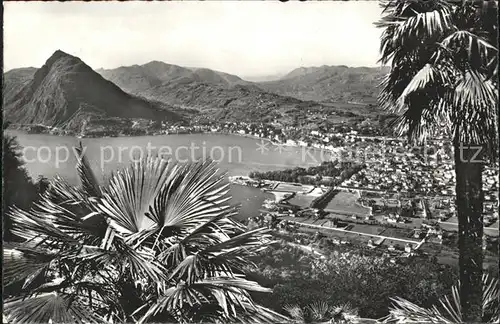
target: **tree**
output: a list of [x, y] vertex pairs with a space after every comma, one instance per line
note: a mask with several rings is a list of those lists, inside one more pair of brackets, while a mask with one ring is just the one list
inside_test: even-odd
[[[293, 306], [289, 305], [285, 307], [286, 312], [290, 315], [294, 322], [298, 324], [307, 323], [336, 323], [340, 324], [359, 323], [361, 319], [357, 315], [357, 310], [354, 309], [348, 304], [340, 306], [332, 306], [323, 301], [313, 303], [303, 308], [295, 305]], [[370, 321], [364, 320], [363, 323], [375, 322], [377, 321]]]
[[9, 322], [65, 323], [74, 322], [145, 322], [150, 319], [159, 322], [239, 321], [244, 322], [273, 322], [287, 320], [282, 316], [253, 303], [249, 291], [266, 292], [270, 290], [244, 278], [243, 268], [252, 264], [247, 257], [267, 246], [269, 235], [261, 228], [250, 231], [231, 217], [237, 214], [236, 208], [227, 204], [229, 185], [211, 161], [180, 165], [174, 165], [162, 159], [148, 157], [113, 175], [107, 187], [100, 186], [80, 148], [77, 168], [81, 183], [81, 187], [74, 187], [57, 177], [38, 203], [29, 212], [15, 208], [11, 213], [14, 233], [25, 241], [4, 247], [4, 284], [8, 286], [21, 282], [23, 289], [9, 293], [4, 304], [4, 313]]
[[[446, 296], [440, 299], [438, 304], [429, 309], [424, 308], [406, 300], [401, 298], [393, 298], [393, 305], [388, 316], [384, 318], [384, 323], [406, 323], [410, 322], [415, 323], [441, 323], [445, 324], [460, 323], [464, 323], [464, 315], [460, 301], [460, 285], [454, 285], [451, 296]], [[498, 302], [500, 294], [498, 279], [485, 274], [482, 279], [483, 296], [480, 302], [483, 314], [483, 323], [498, 323], [500, 320], [500, 306]]]
[[464, 321], [481, 321], [481, 285], [483, 257], [481, 246], [483, 233], [482, 214], [483, 207], [482, 174], [484, 162], [494, 162], [498, 154], [498, 92], [497, 88], [498, 52], [497, 40], [498, 28], [496, 1], [471, 1], [437, 0], [431, 1], [389, 0], [381, 2], [384, 15], [377, 26], [384, 28], [381, 38], [381, 64], [390, 64], [390, 71], [382, 83], [380, 98], [381, 105], [392, 112], [401, 114], [393, 124], [398, 135], [406, 133], [411, 140], [421, 143], [435, 131], [445, 129], [450, 136], [454, 146], [458, 219], [459, 219], [460, 302], [464, 313]]
[[48, 178], [42, 175], [40, 175], [36, 184], [37, 190], [39, 195], [43, 195], [49, 188], [50, 186], [50, 182]]
[[3, 231], [3, 237], [6, 242], [14, 239], [11, 233], [11, 221], [6, 213], [9, 209], [15, 206], [22, 209], [29, 209], [33, 201], [36, 199], [37, 191], [36, 187], [24, 166], [24, 162], [22, 159], [21, 147], [18, 143], [16, 138], [4, 133], [3, 136], [3, 157], [2, 161], [3, 175], [3, 204], [2, 209]]
[[[389, 262], [389, 258], [382, 256], [375, 256], [372, 249], [364, 251], [354, 247], [330, 247], [326, 252], [330, 251], [329, 258], [322, 259], [281, 242], [260, 253], [255, 259], [259, 270], [247, 269], [249, 275], [263, 285], [273, 288], [272, 295], [260, 294], [254, 296], [256, 302], [281, 313], [286, 305], [295, 305], [304, 309], [314, 301], [321, 301], [331, 305], [349, 304], [356, 308], [361, 318], [380, 318], [388, 315], [392, 297], [402, 297], [424, 307], [430, 307], [437, 302], [440, 297], [449, 291], [458, 278], [451, 267], [418, 259], [414, 259], [406, 264]], [[290, 273], [289, 277], [285, 278], [284, 273]], [[306, 245], [311, 242], [301, 242]]]

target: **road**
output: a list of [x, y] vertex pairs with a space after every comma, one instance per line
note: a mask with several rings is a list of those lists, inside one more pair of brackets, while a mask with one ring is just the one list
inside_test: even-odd
[[[367, 214], [358, 213], [349, 211], [336, 210], [327, 208], [323, 210], [326, 212], [337, 216], [339, 216], [349, 218], [353, 215], [355, 215], [363, 218], [367, 216]], [[348, 214], [349, 216], [345, 215]]]
[[[327, 209], [324, 210], [329, 213], [335, 217], [341, 219], [348, 221], [352, 215], [356, 214], [358, 216], [363, 217], [366, 215], [347, 211], [344, 212], [339, 210]], [[423, 225], [424, 219], [422, 218], [409, 218], [411, 221], [411, 223], [396, 223], [397, 227], [410, 229], [419, 228]], [[487, 235], [497, 237], [499, 236], [499, 232], [498, 225], [499, 221], [498, 221], [488, 227], [484, 227], [484, 233]], [[440, 227], [444, 230], [453, 231], [458, 231], [458, 223], [454, 222], [439, 222]], [[357, 189], [346, 187], [339, 186], [336, 188], [343, 189], [351, 189], [363, 191], [370, 191], [370, 189], [362, 188], [355, 188]], [[384, 223], [387, 221], [383, 220], [383, 215], [379, 215], [374, 217], [379, 222]], [[442, 198], [445, 196], [438, 196]]]
[[[445, 230], [454, 231], [458, 231], [458, 225], [457, 223], [443, 222], [439, 222], [440, 227]], [[495, 227], [495, 223], [489, 227], [484, 227], [483, 232], [484, 230], [484, 233], [490, 236], [499, 236], [499, 231], [498, 227]]]
[[[424, 219], [422, 218], [408, 218], [412, 221], [409, 223], [392, 223], [399, 228], [403, 228], [412, 229], [419, 228], [423, 225]], [[498, 221], [488, 227], [484, 227], [484, 233], [490, 236], [499, 236]], [[453, 231], [458, 231], [458, 223], [448, 222], [439, 222], [440, 227], [444, 230]], [[324, 209], [328, 212], [334, 217], [343, 220], [348, 221], [352, 221], [351, 216], [347, 216], [343, 214], [339, 214], [332, 210]], [[378, 215], [373, 217], [382, 224], [387, 223], [383, 218], [383, 215]], [[356, 214], [355, 212], [350, 214]]]
[[324, 230], [328, 230], [342, 232], [348, 233], [365, 236], [372, 237], [376, 237], [389, 240], [398, 241], [406, 243], [417, 244], [422, 243], [419, 241], [411, 240], [398, 238], [379, 235], [366, 233], [351, 231], [338, 228], [326, 227], [318, 225], [304, 223], [288, 220], [291, 223], [297, 224], [301, 226], [303, 226], [320, 229]]

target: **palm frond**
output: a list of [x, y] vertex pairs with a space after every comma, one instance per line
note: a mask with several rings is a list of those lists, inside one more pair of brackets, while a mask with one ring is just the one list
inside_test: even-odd
[[301, 307], [300, 307], [296, 305], [286, 305], [282, 308], [296, 321], [298, 321], [302, 323], [305, 321], [305, 316], [304, 312]]
[[498, 101], [498, 90], [491, 80], [487, 80], [485, 76], [469, 69], [457, 83], [452, 100], [455, 107], [452, 114], [453, 126], [453, 133], [456, 139], [463, 143], [477, 144], [481, 144], [485, 143], [488, 150], [486, 155], [494, 159], [498, 146], [498, 112], [496, 108]]
[[227, 194], [229, 191], [229, 184], [226, 179], [224, 173], [218, 174], [218, 170], [215, 163], [209, 160], [184, 165], [178, 172], [178, 178], [168, 184], [155, 205], [157, 210], [163, 211], [159, 217], [162, 227], [166, 228], [171, 227], [175, 228], [190, 227], [195, 227], [207, 221], [232, 207], [225, 203], [231, 198]]
[[[456, 85], [456, 89], [454, 101], [454, 105], [457, 107], [473, 107], [477, 109], [484, 109], [484, 113], [486, 113], [488, 118], [495, 117], [487, 114], [493, 114], [494, 109], [489, 109], [491, 104], [498, 101], [498, 90], [491, 81], [487, 81], [485, 77], [473, 70], [468, 70]], [[478, 117], [472, 115], [467, 116], [471, 118]], [[475, 113], [479, 116], [480, 111]]]
[[[265, 234], [270, 230], [261, 228], [243, 233], [239, 235], [212, 244], [207, 246], [200, 246], [196, 254], [186, 256], [184, 252], [184, 260], [176, 267], [172, 273], [171, 278], [178, 277], [190, 283], [205, 276], [213, 276], [220, 272], [230, 275], [236, 270], [242, 271], [245, 266], [250, 266], [254, 264], [247, 257], [267, 247], [270, 241], [270, 236]], [[177, 250], [166, 250], [168, 251], [177, 253]], [[175, 247], [180, 248], [182, 244]]]
[[500, 322], [500, 307], [499, 303], [500, 299], [500, 284], [498, 278], [485, 274], [483, 277], [483, 319], [492, 323], [496, 323]]
[[12, 232], [16, 235], [29, 241], [34, 243], [38, 243], [42, 241], [49, 242], [55, 244], [66, 244], [75, 245], [79, 244], [78, 240], [62, 230], [58, 228], [48, 219], [41, 218], [41, 215], [34, 213], [25, 211], [15, 207], [9, 211], [9, 216], [12, 220], [13, 226]]
[[[462, 322], [462, 315], [461, 310], [459, 293], [458, 289], [455, 285], [452, 289], [452, 297], [450, 300], [447, 295], [440, 299], [440, 303], [442, 307], [448, 316], [453, 322], [458, 323]], [[434, 306], [433, 308], [435, 313], [439, 313], [438, 307]]]
[[388, 0], [382, 2], [383, 16], [377, 26], [384, 29], [381, 36], [381, 62], [391, 63], [391, 70], [381, 83], [379, 102], [384, 109], [400, 114], [393, 126], [397, 135], [407, 134], [410, 140], [420, 142], [436, 130], [444, 123], [448, 124], [452, 134], [458, 141], [471, 144], [480, 143], [488, 148], [487, 156], [493, 161], [496, 157], [498, 142], [498, 115], [496, 107], [498, 102], [497, 81], [493, 76], [497, 73], [498, 67], [496, 35], [498, 28], [480, 18], [485, 14], [476, 7], [468, 4], [450, 3], [444, 0], [434, 1], [400, 1]]
[[[153, 316], [165, 311], [170, 313], [177, 309], [184, 307], [192, 307], [196, 305], [211, 304], [215, 305], [222, 310], [221, 316], [228, 318], [238, 318], [249, 311], [256, 311], [257, 307], [252, 301], [248, 291], [265, 292], [269, 292], [270, 289], [262, 287], [257, 283], [240, 278], [226, 277], [220, 277], [216, 278], [209, 278], [189, 284], [182, 281], [175, 287], [169, 288], [164, 295], [151, 305], [147, 311], [138, 322], [143, 323]], [[270, 312], [266, 315], [275, 319], [274, 312]], [[265, 317], [266, 314], [260, 314]]]
[[[239, 275], [245, 267], [252, 264], [247, 258], [265, 247], [271, 241], [266, 229], [248, 231], [244, 225], [233, 219], [238, 209], [228, 204], [229, 183], [211, 161], [171, 166], [160, 159], [148, 158], [135, 163], [128, 169], [113, 176], [107, 189], [100, 189], [80, 146], [78, 171], [82, 181], [82, 187], [73, 187], [59, 177], [54, 180], [49, 190], [31, 211], [11, 210], [15, 233], [26, 240], [23, 244], [3, 249], [8, 283], [25, 279], [24, 290], [19, 292], [18, 299], [12, 299], [9, 310], [10, 321], [97, 322], [105, 315], [118, 319], [123, 319], [133, 311], [122, 304], [130, 286], [137, 303], [152, 300], [136, 311], [144, 320], [159, 314], [178, 321], [216, 320], [248, 322], [259, 320], [270, 322], [279, 317], [271, 311], [266, 312], [253, 303], [249, 291], [266, 292], [271, 291]], [[20, 307], [26, 307], [30, 310], [22, 314]]]
[[175, 312], [176, 309], [182, 308], [184, 304], [191, 305], [197, 304], [201, 304], [208, 301], [207, 298], [198, 291], [189, 287], [184, 284], [181, 284], [176, 287], [172, 287], [167, 290], [164, 295], [157, 299], [153, 304], [147, 311], [138, 321], [138, 323], [144, 323], [151, 317], [163, 312]]
[[439, 50], [447, 52], [448, 54], [455, 55], [455, 58], [470, 65], [474, 69], [480, 69], [483, 63], [481, 62], [487, 62], [498, 55], [498, 49], [483, 38], [466, 30], [457, 30], [445, 38], [441, 41]]
[[[460, 301], [459, 284], [452, 287], [451, 296], [445, 296], [439, 299], [439, 305], [435, 305], [428, 310], [404, 299], [400, 298], [391, 298], [394, 304], [390, 310], [390, 315], [384, 319], [384, 323], [441, 323], [445, 324], [450, 323], [462, 323], [463, 320]], [[499, 317], [498, 303], [499, 293], [499, 283], [498, 279], [486, 274], [482, 276], [483, 292], [483, 300], [482, 305], [484, 314], [488, 316], [488, 323], [496, 323]]]
[[434, 10], [425, 12], [419, 12], [399, 23], [396, 26], [395, 38], [403, 41], [400, 45], [401, 46], [409, 45], [404, 41], [410, 39], [416, 40], [421, 39], [436, 38], [446, 34], [448, 32], [455, 29], [451, 19], [449, 9], [444, 7]]
[[91, 312], [71, 295], [62, 293], [54, 293], [49, 293], [36, 295], [27, 299], [19, 298], [8, 300], [4, 303], [4, 312], [7, 318], [10, 323], [57, 323], [106, 323], [103, 319]]
[[[182, 231], [175, 237], [164, 238], [161, 242], [166, 248], [163, 247], [157, 257], [161, 261], [176, 266], [188, 255], [185, 248], [188, 244], [196, 246], [198, 250], [220, 243], [226, 240], [230, 239], [231, 235], [242, 233], [245, 228], [230, 218], [237, 215], [237, 210], [233, 208], [221, 211], [220, 214], [214, 217], [192, 229], [189, 228]], [[155, 233], [158, 240], [162, 233]]]
[[207, 278], [203, 280], [198, 281], [194, 286], [196, 287], [201, 286], [205, 287], [222, 288], [235, 288], [246, 291], [263, 292], [271, 292], [271, 289], [260, 286], [257, 282], [247, 280], [242, 278], [236, 277], [214, 277], [212, 278]]
[[269, 235], [270, 229], [262, 228], [256, 228], [256, 229], [247, 231], [238, 235], [208, 247], [203, 250], [204, 253], [219, 253], [233, 249], [244, 249], [249, 250], [253, 248], [259, 249], [265, 244], [270, 242], [271, 235]]
[[245, 312], [237, 312], [239, 317], [232, 319], [235, 321], [245, 323], [253, 324], [253, 323], [257, 324], [264, 323], [290, 323], [290, 319], [270, 309], [257, 305], [256, 304], [254, 308], [244, 303], [245, 307]]
[[333, 309], [331, 308], [329, 304], [324, 301], [320, 301], [318, 302], [314, 302], [308, 306], [310, 312], [315, 322], [323, 321], [328, 320], [332, 317], [333, 313]]
[[116, 174], [111, 180], [109, 189], [99, 203], [100, 210], [108, 216], [117, 225], [117, 229], [129, 233], [135, 233], [145, 229], [157, 228], [157, 230], [163, 231], [167, 228], [178, 228], [196, 226], [216, 216], [230, 207], [224, 204], [230, 198], [225, 196], [229, 190], [229, 183], [222, 184], [225, 180], [224, 175], [217, 175], [217, 170], [214, 163], [209, 161], [187, 164], [182, 166], [176, 165], [169, 169], [165, 160], [148, 158], [147, 160], [135, 163], [132, 167], [124, 172]]
[[103, 193], [103, 197], [98, 205], [99, 209], [109, 217], [117, 230], [129, 233], [135, 233], [145, 229], [148, 229], [155, 225], [149, 213], [162, 188], [164, 187], [170, 172], [170, 177], [176, 170], [170, 170], [168, 162], [162, 159], [156, 159], [149, 157], [133, 163], [130, 168], [116, 174], [111, 178], [108, 190]]
[[46, 270], [50, 264], [58, 255], [57, 253], [47, 251], [24, 244], [10, 243], [9, 246], [4, 246], [3, 251], [3, 258], [4, 262], [3, 273], [4, 284], [11, 284], [23, 279], [25, 280], [24, 286], [29, 285], [32, 280]]
[[449, 320], [440, 314], [433, 309], [429, 310], [416, 305], [415, 304], [401, 298], [390, 298], [393, 302], [393, 306], [390, 310], [390, 315], [384, 321], [384, 323], [435, 323], [450, 324], [455, 322]]
[[96, 177], [85, 155], [84, 149], [80, 141], [79, 146], [74, 148], [78, 154], [77, 159], [77, 171], [81, 182], [83, 190], [87, 196], [92, 197], [102, 197], [102, 192]]
[[119, 260], [121, 265], [128, 266], [130, 273], [133, 278], [143, 277], [154, 283], [158, 283], [167, 280], [166, 271], [163, 265], [155, 260], [153, 253], [146, 248], [141, 251], [133, 249], [120, 239], [114, 240], [114, 248], [117, 250], [115, 255]]

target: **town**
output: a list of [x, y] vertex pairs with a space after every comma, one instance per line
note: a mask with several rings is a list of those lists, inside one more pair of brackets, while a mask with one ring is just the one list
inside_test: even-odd
[[[384, 136], [373, 136], [360, 135], [358, 130], [346, 128], [344, 133], [311, 131], [300, 138], [287, 138], [269, 126], [254, 132], [246, 125], [229, 129], [243, 135], [247, 134], [265, 138], [278, 145], [282, 143], [333, 151], [337, 160], [323, 162], [322, 166], [306, 169], [300, 168], [261, 173], [253, 172], [249, 176], [231, 177], [233, 183], [258, 187], [275, 195], [275, 201], [266, 201], [259, 216], [249, 220], [250, 225], [271, 227], [282, 233], [296, 233], [298, 243], [305, 241], [298, 233], [314, 233], [316, 245], [351, 245], [384, 251], [394, 257], [435, 256], [444, 263], [457, 262], [456, 242], [458, 235], [458, 221], [455, 208], [455, 177], [451, 144], [439, 137], [427, 140], [427, 147], [410, 146], [404, 139], [397, 139]], [[484, 209], [484, 248], [487, 258], [498, 254], [498, 167], [485, 169], [483, 183], [485, 196]], [[351, 172], [354, 165], [362, 166]]]
[[[314, 202], [329, 193], [331, 188], [323, 185], [315, 186], [269, 180], [257, 180], [244, 176], [230, 177], [231, 183], [258, 187], [275, 195], [275, 200], [266, 200], [259, 215], [248, 220], [249, 228], [264, 226], [275, 229], [277, 233], [293, 235], [292, 242], [300, 244], [308, 243], [307, 248], [315, 247], [312, 252], [320, 255], [328, 253], [321, 251], [330, 246], [348, 246], [360, 248], [368, 248], [378, 254], [382, 251], [392, 257], [391, 262], [411, 257], [435, 257], [443, 263], [452, 264], [457, 262], [456, 242], [458, 226], [451, 197], [442, 196], [436, 197], [416, 196], [411, 198], [406, 195], [379, 190], [370, 190], [354, 189], [342, 185], [337, 186], [323, 208], [314, 208]], [[485, 234], [483, 242], [486, 258], [494, 263], [498, 245], [498, 213], [492, 210], [495, 203], [485, 205], [485, 221], [489, 216], [493, 221], [484, 230]]]

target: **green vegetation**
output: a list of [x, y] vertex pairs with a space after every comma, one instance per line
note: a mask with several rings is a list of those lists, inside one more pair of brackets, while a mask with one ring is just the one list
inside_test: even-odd
[[173, 165], [161, 159], [146, 158], [113, 175], [106, 188], [99, 185], [80, 146], [78, 150], [80, 156], [77, 168], [81, 183], [81, 187], [73, 187], [57, 177], [38, 203], [27, 212], [16, 207], [10, 214], [13, 224], [13, 233], [24, 240], [19, 243], [7, 243], [3, 250], [5, 295], [4, 314], [8, 322], [64, 323], [77, 322], [145, 322], [149, 320], [163, 322], [238, 321], [263, 323], [284, 321], [286, 318], [253, 302], [249, 292], [270, 292], [267, 288], [245, 278], [243, 269], [252, 266], [249, 257], [266, 247], [270, 237], [263, 229], [247, 231], [246, 227], [234, 220], [237, 210], [226, 203], [229, 185], [224, 174], [218, 174], [214, 163], [208, 161], [182, 165]]
[[305, 307], [300, 307], [296, 305], [285, 306], [285, 310], [292, 319], [293, 323], [301, 324], [304, 323], [319, 323], [323, 322], [344, 323], [354, 323], [358, 320], [357, 311], [351, 308], [349, 304], [344, 304], [340, 306], [334, 306], [330, 305], [325, 302], [315, 302]]
[[[445, 324], [460, 323], [464, 322], [464, 315], [460, 303], [460, 284], [452, 286], [452, 293], [440, 298], [438, 303], [430, 308], [420, 306], [401, 298], [393, 298], [393, 305], [390, 310], [390, 314], [384, 319], [388, 322], [395, 323], [406, 323], [410, 321], [421, 323], [441, 323]], [[498, 279], [489, 274], [485, 274], [482, 278], [483, 299], [480, 301], [483, 320], [482, 323], [499, 323], [500, 319], [500, 307], [499, 303], [500, 293], [500, 287]]]
[[[307, 68], [301, 67], [292, 71], [280, 80], [260, 83], [261, 87], [269, 91], [306, 100], [312, 100], [326, 102], [340, 102], [344, 103], [353, 102], [359, 102], [358, 106], [366, 106], [369, 104], [376, 104], [377, 92], [377, 85], [378, 81], [387, 70], [386, 66], [382, 69], [378, 68], [335, 66], [308, 67]], [[354, 104], [346, 104], [344, 105], [357, 106]]]
[[44, 192], [48, 186], [47, 178], [40, 177], [36, 183], [28, 174], [23, 161], [21, 152], [22, 148], [18, 143], [15, 137], [3, 133], [3, 159], [2, 163], [3, 171], [3, 204], [2, 208], [3, 236], [4, 240], [8, 241], [16, 239], [11, 233], [12, 225], [11, 220], [6, 213], [9, 209], [16, 207], [27, 211], [38, 199], [40, 194]]
[[362, 166], [351, 162], [326, 161], [317, 166], [306, 168], [299, 167], [276, 171], [262, 172], [252, 172], [248, 175], [252, 178], [262, 180], [270, 180], [306, 184], [334, 186], [361, 170]]
[[328, 209], [334, 210], [340, 213], [342, 212], [349, 215], [349, 213], [362, 214], [369, 214], [369, 208], [361, 206], [361, 201], [359, 197], [360, 195], [356, 192], [350, 192], [343, 190], [334, 196], [332, 200], [329, 202], [325, 208]]
[[312, 208], [324, 209], [333, 198], [339, 192], [334, 186], [340, 185], [344, 180], [348, 179], [353, 175], [360, 171], [364, 167], [360, 165], [355, 166], [347, 169], [341, 172], [340, 178], [335, 180], [332, 184], [332, 188], [330, 188], [322, 195], [314, 199], [311, 203]]
[[484, 165], [487, 161], [496, 161], [498, 154], [498, 10], [497, 1], [411, 1], [389, 0], [380, 2], [384, 10], [378, 24], [383, 30], [381, 38], [381, 64], [390, 63], [390, 71], [383, 82], [379, 101], [384, 109], [401, 114], [394, 126], [399, 135], [406, 134], [413, 142], [422, 143], [427, 137], [445, 126], [454, 145], [458, 220], [459, 224], [460, 302], [465, 322], [481, 322], [481, 313], [483, 261], [482, 241], [483, 237], [483, 195], [482, 176]]
[[358, 310], [359, 316], [366, 318], [378, 318], [388, 315], [392, 297], [404, 298], [425, 307], [430, 307], [438, 301], [439, 297], [448, 293], [456, 279], [455, 271], [450, 267], [437, 264], [428, 260], [424, 261], [415, 259], [407, 264], [394, 264], [390, 262], [388, 257], [373, 255], [373, 251], [364, 251], [343, 246], [340, 251], [332, 251], [326, 260], [320, 260], [295, 248], [280, 244], [262, 252], [255, 260], [258, 265], [258, 271], [248, 271], [248, 276], [259, 282], [265, 286], [274, 289], [271, 296], [256, 293], [255, 300], [265, 306], [284, 313], [286, 305], [296, 305], [300, 307], [306, 307], [312, 303], [322, 301], [332, 305], [341, 305], [347, 303]]

